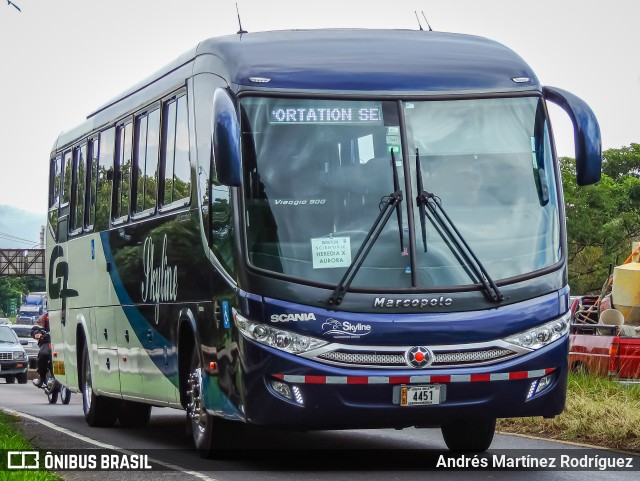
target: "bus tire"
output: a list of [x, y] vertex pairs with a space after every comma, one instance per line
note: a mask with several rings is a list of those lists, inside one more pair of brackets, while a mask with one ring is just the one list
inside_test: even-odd
[[187, 429], [190, 433], [193, 439], [195, 447], [199, 452], [200, 456], [204, 458], [211, 458], [214, 454], [214, 416], [207, 414], [202, 397], [202, 368], [198, 352], [194, 349], [191, 359], [188, 382], [188, 386], [187, 397], [188, 401], [187, 410]]
[[122, 401], [118, 413], [118, 419], [121, 426], [126, 427], [143, 427], [147, 425], [150, 419], [151, 410], [152, 406], [145, 404], [129, 401]]
[[118, 417], [119, 400], [96, 395], [92, 387], [92, 377], [88, 349], [86, 343], [83, 348], [81, 368], [81, 381], [80, 386], [83, 399], [83, 409], [86, 421], [91, 427], [110, 427], [114, 425]]
[[496, 422], [496, 418], [481, 418], [476, 420], [461, 420], [442, 425], [441, 429], [444, 440], [450, 451], [457, 452], [485, 452], [490, 446], [494, 437]]

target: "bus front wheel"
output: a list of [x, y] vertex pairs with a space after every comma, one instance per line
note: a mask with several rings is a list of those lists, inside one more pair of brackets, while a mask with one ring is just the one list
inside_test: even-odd
[[442, 435], [447, 446], [452, 452], [485, 452], [490, 446], [494, 437], [496, 422], [496, 418], [482, 419], [469, 419], [452, 422], [441, 426]]
[[194, 351], [191, 360], [189, 373], [187, 397], [188, 401], [187, 412], [187, 422], [188, 428], [192, 435], [196, 449], [197, 449], [202, 457], [209, 458], [213, 456], [214, 446], [214, 417], [208, 414], [204, 406], [202, 380], [202, 369], [199, 356], [196, 349]]
[[118, 417], [119, 400], [96, 395], [93, 389], [93, 379], [91, 369], [91, 365], [87, 345], [85, 344], [83, 349], [81, 367], [81, 380], [80, 384], [83, 400], [83, 409], [86, 421], [91, 427], [109, 427], [114, 425]]

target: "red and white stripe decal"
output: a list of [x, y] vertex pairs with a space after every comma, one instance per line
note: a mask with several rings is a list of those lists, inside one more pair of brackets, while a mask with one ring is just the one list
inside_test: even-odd
[[498, 373], [474, 374], [442, 375], [387, 376], [324, 376], [302, 375], [274, 374], [273, 377], [294, 384], [346, 384], [350, 385], [397, 384], [440, 383], [478, 382], [509, 381], [535, 378], [539, 378], [556, 370], [556, 368], [549, 368], [540, 370]]

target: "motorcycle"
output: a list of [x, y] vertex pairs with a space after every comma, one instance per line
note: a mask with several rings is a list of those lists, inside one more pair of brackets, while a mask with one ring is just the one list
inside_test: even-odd
[[69, 404], [71, 397], [71, 391], [64, 385], [55, 379], [50, 365], [46, 375], [46, 381], [42, 387], [48, 398], [48, 402], [51, 404], [55, 404], [60, 397], [62, 404]]
[[[54, 376], [51, 356], [49, 356], [45, 381], [40, 388], [42, 388], [47, 396], [49, 404], [55, 404], [60, 397], [62, 404], [69, 404], [71, 396], [71, 392], [68, 387], [60, 383]], [[33, 333], [40, 333], [45, 342], [50, 342], [49, 333], [42, 329], [34, 328]]]

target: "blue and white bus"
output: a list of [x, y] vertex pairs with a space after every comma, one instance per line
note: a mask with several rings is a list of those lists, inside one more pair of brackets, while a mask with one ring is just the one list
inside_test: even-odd
[[546, 102], [558, 103], [574, 122], [578, 184], [589, 185], [600, 178], [601, 148], [599, 126], [589, 106], [564, 90], [542, 86], [529, 66], [509, 48], [484, 38], [437, 32], [350, 29], [246, 33], [207, 40], [89, 115], [83, 123], [59, 136], [51, 153], [47, 249], [48, 292], [56, 377], [83, 396], [84, 417], [91, 426], [144, 426], [154, 405], [185, 409], [196, 447], [208, 455], [216, 449], [217, 426], [233, 422], [296, 429], [440, 427], [449, 449], [483, 451], [491, 445], [497, 418], [559, 415], [565, 406], [569, 319], [565, 217], [561, 182]]

